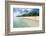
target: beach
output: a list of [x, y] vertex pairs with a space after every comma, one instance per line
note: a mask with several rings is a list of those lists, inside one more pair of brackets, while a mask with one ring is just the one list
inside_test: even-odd
[[17, 17], [13, 20], [14, 22], [13, 21], [14, 27], [14, 28], [18, 28], [27, 27], [38, 27], [39, 25], [39, 16], [33, 16], [29, 17]]

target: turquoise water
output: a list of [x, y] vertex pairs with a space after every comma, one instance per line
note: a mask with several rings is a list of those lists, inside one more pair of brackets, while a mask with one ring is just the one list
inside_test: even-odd
[[36, 22], [34, 24], [34, 21], [27, 19], [26, 19], [22, 17], [16, 17], [15, 19], [14, 17], [13, 24], [13, 28], [18, 28], [29, 27], [36, 27], [40, 24]]

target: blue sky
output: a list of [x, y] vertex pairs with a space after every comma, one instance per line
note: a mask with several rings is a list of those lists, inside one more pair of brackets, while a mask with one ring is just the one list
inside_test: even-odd
[[[37, 11], [39, 12], [39, 9], [37, 8], [13, 8], [13, 10], [14, 14], [19, 15], [25, 14], [25, 13], [29, 13], [30, 11], [34, 11], [32, 12]], [[27, 12], [26, 11], [27, 9]]]
[[24, 12], [24, 10], [28, 10], [29, 11], [32, 9], [30, 8], [13, 8], [13, 12]]

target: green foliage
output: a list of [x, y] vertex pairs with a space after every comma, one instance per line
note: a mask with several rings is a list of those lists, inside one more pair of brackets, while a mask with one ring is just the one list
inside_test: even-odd
[[31, 12], [27, 14], [23, 14], [22, 16], [39, 16], [39, 13], [33, 12]]
[[[26, 13], [20, 16], [17, 17], [26, 16], [39, 16], [39, 12], [34, 12], [30, 11], [29, 13]], [[27, 10], [26, 12], [28, 12]]]

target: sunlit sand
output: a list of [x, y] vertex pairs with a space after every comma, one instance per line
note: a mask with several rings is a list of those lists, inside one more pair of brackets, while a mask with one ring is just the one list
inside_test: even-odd
[[18, 17], [14, 18], [17, 20], [14, 20], [13, 24], [14, 22], [14, 28], [15, 28], [19, 27], [17, 28], [22, 27], [20, 28], [25, 27], [38, 27], [39, 25], [39, 16], [33, 16], [29, 17]]

